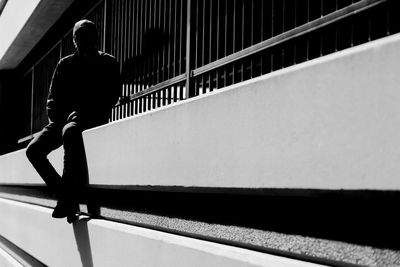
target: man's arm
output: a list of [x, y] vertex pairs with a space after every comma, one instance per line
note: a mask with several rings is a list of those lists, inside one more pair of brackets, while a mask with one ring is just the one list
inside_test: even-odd
[[110, 76], [109, 85], [110, 95], [108, 99], [107, 108], [108, 106], [109, 110], [114, 107], [120, 95], [121, 91], [121, 80], [120, 76], [119, 65], [117, 61], [113, 58], [110, 69]]
[[50, 85], [49, 92], [47, 100], [47, 112], [50, 122], [59, 122], [63, 120], [62, 108], [61, 106], [62, 104], [60, 100], [61, 96], [60, 96], [62, 89], [61, 90], [62, 83], [62, 79], [60, 71], [61, 67], [61, 61], [59, 61], [57, 65], [53, 74], [52, 80]]

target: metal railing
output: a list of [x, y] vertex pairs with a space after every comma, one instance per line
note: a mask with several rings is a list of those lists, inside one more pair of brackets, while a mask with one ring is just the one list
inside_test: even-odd
[[186, 52], [186, 18], [187, 0], [138, 0], [132, 1], [118, 0], [116, 1], [106, 1], [107, 18], [109, 18], [106, 37], [106, 51], [116, 56], [121, 65], [122, 81], [123, 85], [120, 104], [113, 110], [112, 121], [136, 114], [186, 98], [185, 88], [183, 83], [186, 66], [185, 60]]
[[[99, 48], [115, 56], [119, 62], [123, 86], [120, 99], [113, 111], [110, 120], [115, 121], [240, 82], [286, 67], [319, 57], [395, 33], [400, 32], [399, 2], [394, 0], [143, 0], [103, 0], [98, 2], [85, 17], [96, 23], [99, 33]], [[33, 78], [32, 124], [30, 135], [44, 126], [44, 103], [56, 59], [73, 52], [72, 33], [70, 32], [63, 36], [52, 50], [60, 52], [49, 52], [30, 71], [34, 73]]]

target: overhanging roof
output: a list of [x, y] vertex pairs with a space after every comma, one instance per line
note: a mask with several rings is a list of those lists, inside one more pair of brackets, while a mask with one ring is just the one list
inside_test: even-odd
[[11, 69], [17, 67], [20, 62], [24, 59], [31, 50], [40, 40], [50, 28], [60, 17], [64, 13], [74, 0], [32, 0], [28, 1], [20, 0], [8, 0], [5, 5], [3, 11], [0, 16], [0, 70], [5, 69]]

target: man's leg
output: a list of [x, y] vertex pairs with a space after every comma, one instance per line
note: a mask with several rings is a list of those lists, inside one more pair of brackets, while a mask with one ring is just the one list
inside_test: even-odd
[[78, 199], [84, 182], [87, 177], [87, 166], [81, 127], [75, 122], [68, 122], [62, 130], [62, 136], [64, 151], [64, 168], [62, 178], [63, 195], [58, 204], [59, 208], [56, 208], [53, 216], [59, 218], [74, 215], [78, 209]]
[[48, 160], [47, 157], [50, 152], [56, 149], [61, 146], [62, 142], [61, 133], [61, 127], [54, 123], [50, 123], [31, 141], [27, 148], [26, 153], [27, 157], [44, 181], [51, 189], [54, 193], [58, 194], [60, 188], [61, 178], [54, 168]]
[[65, 125], [62, 131], [62, 135], [64, 151], [64, 168], [62, 177], [63, 185], [65, 185], [66, 191], [71, 198], [76, 199], [79, 195], [80, 190], [87, 180], [88, 174], [86, 157], [83, 139], [82, 136], [82, 129], [78, 123], [74, 122], [70, 122]]

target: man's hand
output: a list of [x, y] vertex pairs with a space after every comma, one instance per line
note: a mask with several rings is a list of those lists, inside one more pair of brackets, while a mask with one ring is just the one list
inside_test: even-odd
[[79, 113], [76, 111], [74, 111], [68, 116], [67, 121], [68, 122], [78, 122], [79, 120]]

